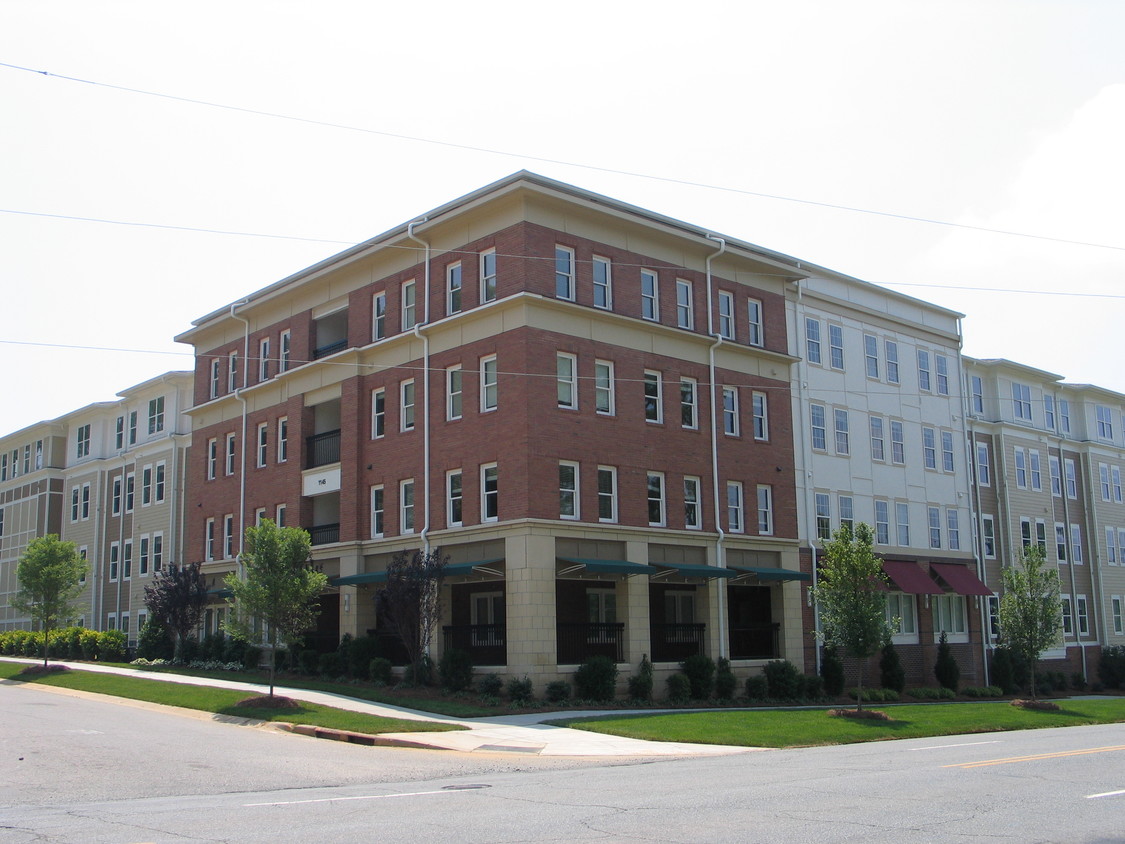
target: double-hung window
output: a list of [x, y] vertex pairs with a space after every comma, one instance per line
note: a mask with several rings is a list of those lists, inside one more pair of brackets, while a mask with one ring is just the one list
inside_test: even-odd
[[877, 501], [875, 503], [875, 542], [881, 545], [890, 545], [891, 541], [891, 526], [890, 503], [886, 501]]
[[761, 441], [768, 440], [769, 436], [768, 411], [768, 404], [767, 397], [765, 393], [754, 391], [752, 395], [753, 429], [755, 439]]
[[829, 332], [830, 356], [830, 367], [836, 370], [843, 371], [845, 367], [844, 354], [843, 331], [842, 326], [830, 323], [828, 326]]
[[864, 334], [864, 341], [865, 365], [867, 377], [877, 379], [879, 378], [878, 340], [874, 335]]
[[415, 384], [413, 378], [400, 383], [400, 430], [404, 432], [413, 430], [415, 426]]
[[150, 435], [162, 432], [164, 430], [165, 414], [165, 397], [161, 396], [148, 401], [148, 432]]
[[697, 477], [686, 476], [684, 480], [684, 510], [685, 528], [698, 530], [702, 527], [701, 480]]
[[759, 300], [753, 299], [747, 300], [748, 310], [748, 344], [755, 346], [762, 346], [764, 342], [762, 304]]
[[227, 392], [233, 392], [240, 386], [238, 381], [239, 371], [239, 356], [237, 351], [231, 351], [228, 357], [227, 381]]
[[602, 360], [595, 360], [595, 409], [598, 414], [607, 415], [613, 415], [615, 411], [614, 368], [613, 362]]
[[281, 417], [278, 421], [278, 443], [277, 448], [278, 452], [277, 463], [283, 463], [287, 462], [288, 456], [288, 417]]
[[483, 522], [498, 521], [498, 469], [496, 464], [481, 465], [481, 518]]
[[406, 331], [414, 327], [417, 322], [416, 309], [416, 283], [413, 279], [402, 283], [400, 297], [401, 330]]
[[571, 301], [575, 300], [575, 253], [573, 249], [561, 246], [555, 246], [555, 294], [557, 298]]
[[722, 338], [729, 340], [735, 340], [734, 298], [733, 294], [727, 291], [718, 291], [718, 307], [719, 333]]
[[446, 266], [446, 285], [447, 289], [446, 311], [449, 316], [460, 312], [462, 308], [462, 265], [459, 261]]
[[558, 407], [568, 409], [578, 409], [577, 372], [577, 359], [575, 355], [566, 353], [557, 353], [556, 358], [557, 399]]
[[952, 432], [942, 431], [941, 436], [942, 460], [942, 467], [945, 472], [954, 472], [954, 436]]
[[722, 389], [722, 398], [723, 428], [725, 435], [738, 436], [740, 432], [737, 388], [725, 386]]
[[662, 374], [654, 371], [645, 371], [643, 384], [644, 396], [644, 406], [645, 418], [647, 422], [662, 423]]
[[929, 536], [929, 547], [933, 549], [940, 549], [942, 546], [941, 515], [940, 508], [933, 506], [927, 507], [927, 516]]
[[900, 465], [905, 464], [905, 451], [903, 422], [892, 420], [890, 426], [892, 453], [892, 463]]
[[593, 288], [594, 306], [605, 309], [612, 309], [613, 305], [612, 284], [612, 267], [610, 259], [593, 256]]
[[579, 464], [571, 461], [561, 461], [558, 468], [559, 478], [559, 518], [576, 520], [580, 518], [579, 501]]
[[810, 424], [812, 447], [813, 449], [822, 451], [826, 450], [826, 410], [825, 406], [817, 404], [810, 404]]
[[498, 403], [498, 379], [497, 360], [496, 356], [490, 356], [480, 359], [480, 371], [481, 413], [496, 410]]
[[271, 352], [270, 345], [270, 338], [266, 337], [260, 340], [259, 347], [259, 381], [263, 382], [268, 380], [270, 376], [270, 356]]
[[1096, 421], [1096, 428], [1098, 438], [1105, 441], [1113, 441], [1113, 426], [1112, 411], [1110, 407], [1101, 405], [1095, 405]]
[[691, 282], [683, 279], [676, 279], [677, 324], [680, 328], [693, 329], [694, 323], [693, 291]]
[[745, 531], [743, 486], [741, 482], [729, 481], [727, 485], [727, 504], [728, 530], [733, 533], [741, 533]]
[[648, 472], [646, 488], [647, 492], [648, 522], [650, 526], [665, 526], [666, 520], [664, 474], [657, 472]]
[[983, 402], [983, 385], [982, 378], [977, 375], [970, 375], [970, 385], [971, 407], [973, 413], [977, 415], [983, 415], [984, 411]]
[[454, 527], [462, 525], [463, 521], [463, 475], [460, 469], [448, 471], [446, 475], [447, 527]]
[[887, 378], [888, 383], [896, 384], [900, 383], [899, 367], [898, 346], [897, 342], [888, 340], [884, 344], [886, 364]]
[[643, 268], [640, 272], [641, 278], [641, 312], [642, 318], [652, 321], [659, 321], [659, 282], [657, 272]]
[[815, 515], [816, 535], [818, 540], [825, 541], [831, 539], [831, 499], [828, 493], [814, 492]]
[[268, 423], [260, 423], [257, 427], [257, 465], [259, 468], [267, 465], [268, 451], [268, 433], [269, 427]]
[[[290, 368], [292, 359], [291, 331], [287, 329], [281, 332], [279, 338], [279, 373], [287, 372]], [[385, 312], [385, 298], [384, 296], [383, 304], [384, 314]]]
[[871, 416], [869, 420], [871, 451], [871, 459], [877, 461], [885, 461], [885, 455], [884, 420], [879, 416]]
[[1032, 420], [1030, 389], [1028, 385], [1012, 382], [1013, 409], [1015, 419], [1031, 422]]
[[850, 454], [850, 444], [849, 421], [848, 411], [844, 409], [834, 409], [835, 452], [839, 455], [846, 456]]
[[917, 352], [917, 361], [919, 389], [925, 391], [931, 391], [931, 381], [930, 356], [928, 351], [919, 349]]
[[1061, 466], [1059, 457], [1052, 455], [1048, 456], [1049, 469], [1051, 492], [1054, 497], [1062, 497], [1062, 487]]
[[808, 362], [818, 364], [822, 363], [821, 348], [821, 332], [819, 320], [812, 318], [805, 318], [805, 325], [806, 355]]
[[946, 525], [947, 529], [948, 543], [950, 550], [960, 550], [960, 536], [958, 510], [949, 507], [946, 511]]
[[236, 434], [232, 432], [226, 435], [225, 448], [225, 474], [228, 476], [235, 475], [236, 459]]
[[400, 482], [399, 496], [400, 512], [400, 534], [414, 533], [414, 479], [408, 479]]
[[758, 532], [761, 535], [772, 535], [774, 531], [773, 512], [772, 485], [757, 485], [757, 494]]
[[616, 468], [607, 466], [598, 466], [598, 513], [599, 521], [611, 523], [617, 521], [617, 485]]
[[446, 418], [451, 421], [462, 418], [463, 406], [463, 370], [460, 364], [446, 368]]
[[948, 358], [943, 355], [935, 354], [934, 357], [936, 388], [936, 392], [941, 395], [949, 395]]
[[480, 268], [479, 272], [480, 282], [480, 299], [482, 303], [494, 301], [497, 297], [497, 254], [495, 249], [484, 250], [480, 255]]
[[681, 406], [681, 421], [682, 427], [690, 429], [698, 428], [698, 385], [694, 378], [681, 378], [680, 388]]
[[384, 487], [381, 485], [371, 487], [371, 534], [372, 538], [383, 537], [385, 530], [385, 514]]

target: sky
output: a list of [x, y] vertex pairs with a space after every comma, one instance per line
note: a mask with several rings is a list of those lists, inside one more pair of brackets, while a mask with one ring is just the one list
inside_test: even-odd
[[526, 169], [963, 312], [966, 354], [1008, 359], [1125, 393], [1117, 351], [1125, 314], [1125, 4], [1109, 0], [766, 2], [452, 2], [153, 2], [6, 0], [0, 4], [0, 363], [0, 436], [98, 401], [165, 371], [192, 368], [190, 349], [172, 340], [200, 316], [516, 170]]

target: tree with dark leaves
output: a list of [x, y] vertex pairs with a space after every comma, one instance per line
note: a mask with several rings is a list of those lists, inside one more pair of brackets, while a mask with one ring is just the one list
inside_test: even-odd
[[421, 682], [425, 680], [424, 662], [430, 648], [433, 632], [441, 616], [440, 589], [448, 559], [438, 547], [427, 553], [417, 550], [412, 553], [398, 552], [387, 567], [387, 583], [376, 594], [376, 612], [383, 614], [390, 628], [401, 640], [411, 663], [413, 682]]
[[175, 640], [174, 653], [178, 659], [184, 643], [198, 626], [203, 616], [207, 599], [207, 591], [200, 562], [180, 566], [172, 562], [156, 573], [152, 583], [145, 587], [144, 593], [150, 621], [158, 623], [172, 634]]

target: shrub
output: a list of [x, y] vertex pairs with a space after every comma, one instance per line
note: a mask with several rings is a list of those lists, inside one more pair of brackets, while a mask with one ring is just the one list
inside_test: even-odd
[[240, 663], [245, 670], [254, 670], [258, 668], [261, 662], [262, 654], [261, 648], [249, 645], [244, 643], [241, 655]]
[[667, 700], [673, 703], [684, 703], [691, 699], [691, 681], [687, 676], [681, 673], [677, 673], [669, 676], [666, 681], [667, 691]]
[[173, 659], [177, 663], [189, 664], [199, 658], [199, 643], [196, 639], [188, 638], [179, 642]]
[[801, 695], [801, 674], [793, 663], [786, 660], [775, 660], [767, 663], [764, 668], [764, 672], [768, 685], [768, 696], [773, 699], [782, 700], [795, 700]]
[[[890, 702], [897, 701], [901, 698], [897, 690], [886, 688], [864, 688], [862, 694], [862, 698], [864, 702]], [[858, 698], [859, 692], [858, 688], [853, 688], [848, 691], [848, 696], [854, 700]]]
[[351, 676], [351, 669], [352, 665], [350, 657], [353, 639], [351, 633], [345, 633], [339, 643], [336, 652], [339, 657], [339, 676]]
[[1054, 672], [1047, 671], [1045, 672], [1036, 672], [1035, 676], [1036, 692], [1044, 694], [1052, 694], [1056, 689], [1055, 683], [1056, 679]]
[[608, 701], [613, 699], [615, 695], [618, 670], [615, 662], [607, 656], [597, 655], [588, 658], [580, 665], [574, 676], [574, 683], [579, 698], [592, 701]]
[[223, 636], [214, 634], [208, 634], [204, 639], [201, 645], [198, 658], [205, 661], [222, 660], [223, 654], [225, 647], [225, 640]]
[[1098, 676], [1101, 683], [1105, 688], [1118, 689], [1125, 687], [1125, 646], [1118, 645], [1103, 647], [1100, 658], [1098, 669]]
[[962, 689], [961, 693], [966, 696], [976, 698], [993, 698], [1000, 697], [1004, 694], [1002, 689], [998, 686], [976, 687], [969, 686]]
[[957, 695], [951, 690], [944, 687], [919, 687], [906, 690], [906, 694], [911, 697], [918, 699], [929, 699], [933, 700], [946, 699], [953, 699]]
[[807, 700], [815, 700], [824, 697], [823, 684], [823, 678], [817, 675], [801, 675], [801, 683], [800, 698]]
[[522, 678], [512, 678], [508, 680], [506, 687], [506, 691], [511, 703], [523, 705], [534, 700], [532, 681], [526, 675]]
[[60, 638], [65, 644], [65, 648], [64, 657], [68, 659], [82, 659], [81, 642], [81, 636], [83, 628], [73, 626], [61, 631]]
[[349, 663], [349, 672], [353, 677], [363, 680], [370, 679], [370, 669], [371, 661], [379, 655], [379, 642], [374, 636], [366, 635], [352, 640], [348, 655]]
[[173, 655], [173, 643], [165, 627], [149, 617], [142, 626], [138, 635], [137, 656], [146, 659], [170, 659]]
[[467, 651], [451, 648], [443, 653], [439, 662], [438, 670], [441, 686], [448, 691], [455, 692], [470, 688], [472, 684], [473, 666], [471, 654]]
[[737, 687], [737, 680], [731, 668], [729, 659], [725, 658], [719, 658], [716, 662], [715, 687], [715, 696], [721, 700], [729, 700], [733, 698]]
[[886, 689], [892, 689], [900, 693], [904, 690], [906, 685], [905, 674], [897, 650], [892, 643], [888, 642], [882, 649], [880, 660], [880, 674], [881, 686]]
[[485, 697], [498, 698], [503, 688], [503, 680], [495, 673], [490, 673], [481, 678], [478, 683], [477, 689], [480, 694]]
[[371, 681], [378, 684], [387, 685], [391, 683], [393, 673], [391, 661], [383, 657], [375, 657], [370, 660], [368, 670], [368, 674]]
[[689, 680], [691, 689], [690, 693], [692, 698], [698, 700], [705, 700], [711, 697], [714, 686], [714, 679], [716, 667], [714, 662], [710, 657], [703, 654], [694, 654], [679, 664], [683, 673]]
[[1004, 645], [994, 649], [992, 659], [991, 678], [995, 684], [1001, 687], [1006, 695], [1014, 694], [1027, 685], [1029, 674], [1027, 662]]
[[224, 662], [235, 662], [244, 664], [245, 653], [250, 644], [244, 639], [233, 636], [229, 636], [224, 639], [224, 646], [221, 657]]
[[826, 694], [831, 697], [839, 697], [843, 692], [845, 684], [844, 667], [836, 648], [826, 646], [823, 650], [821, 673]]
[[642, 658], [636, 674], [628, 678], [628, 694], [630, 699], [638, 701], [651, 701], [653, 689], [653, 669], [646, 653]]
[[1080, 670], [1072, 673], [1070, 680], [1071, 687], [1077, 690], [1081, 690], [1085, 688], [1087, 683], [1084, 675]]
[[556, 680], [547, 684], [545, 691], [545, 696], [546, 700], [552, 703], [559, 703], [570, 699], [571, 695], [571, 689], [570, 684], [562, 680]]
[[940, 685], [955, 692], [958, 686], [960, 669], [948, 644], [944, 630], [940, 637], [937, 655], [934, 668], [935, 675]]
[[319, 653], [313, 649], [304, 649], [299, 652], [298, 659], [298, 670], [302, 674], [311, 676], [317, 674], [319, 663]]
[[124, 659], [127, 642], [126, 634], [120, 630], [109, 630], [98, 633], [98, 657], [100, 661], [119, 662]]
[[93, 660], [97, 658], [99, 637], [97, 632], [92, 630], [84, 630], [80, 636], [80, 644], [83, 658], [87, 660]]
[[748, 699], [758, 701], [768, 699], [769, 691], [767, 678], [761, 674], [756, 674], [747, 678], [745, 682], [745, 695]]
[[408, 664], [405, 668], [403, 676], [403, 683], [409, 686], [417, 685], [423, 686], [432, 684], [433, 670], [433, 664], [431, 659], [427, 655], [423, 655], [420, 661], [417, 676], [415, 676], [415, 668], [413, 664]]
[[329, 678], [335, 678], [341, 676], [343, 672], [343, 659], [338, 652], [319, 654], [317, 669], [318, 673], [323, 676]]

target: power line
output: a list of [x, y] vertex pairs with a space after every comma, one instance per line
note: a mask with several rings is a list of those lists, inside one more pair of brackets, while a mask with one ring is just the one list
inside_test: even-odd
[[1, 67], [66, 81], [205, 107], [354, 132], [487, 154], [553, 164], [606, 173], [798, 204], [972, 231], [1093, 248], [1125, 251], [1125, 246], [1099, 243], [994, 228], [813, 200], [657, 175], [473, 145], [386, 131], [243, 107], [101, 82], [0, 62]]

